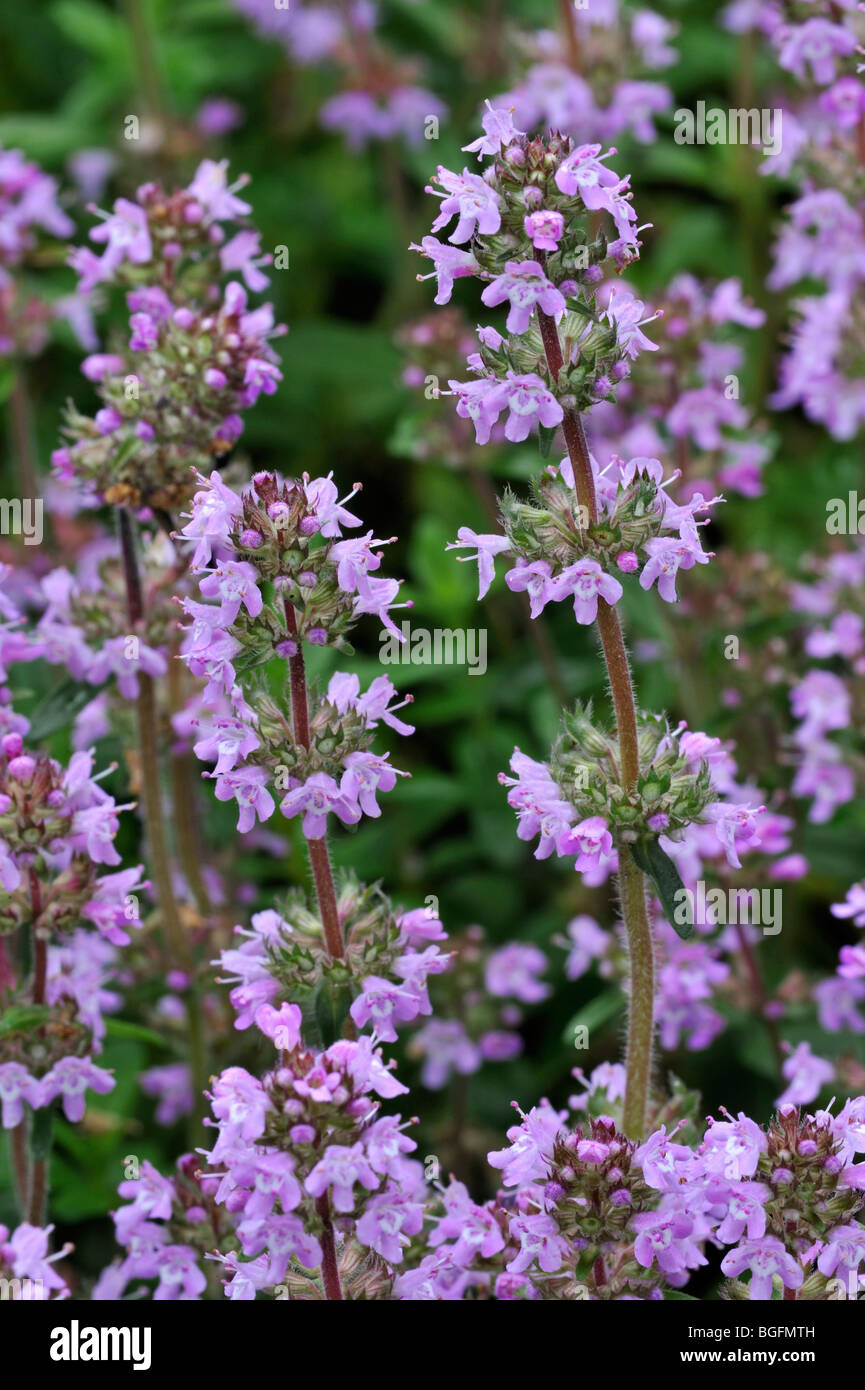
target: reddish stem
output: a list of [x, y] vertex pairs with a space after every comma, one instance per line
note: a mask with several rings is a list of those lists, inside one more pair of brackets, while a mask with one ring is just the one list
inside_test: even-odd
[[[307, 841], [307, 848], [314, 879], [325, 940], [329, 954], [336, 960], [344, 957], [344, 945], [331, 866], [325, 837]], [[310, 745], [310, 726], [305, 665], [301, 640], [298, 635], [296, 616], [293, 606], [287, 599], [284, 605], [287, 628], [295, 651], [289, 658], [290, 686], [294, 737], [296, 742], [306, 750]]]
[[327, 1193], [326, 1192], [316, 1199], [315, 1208], [322, 1222], [321, 1244], [322, 1250], [322, 1275], [325, 1294], [328, 1301], [342, 1301], [343, 1297], [337, 1260], [335, 1236]]

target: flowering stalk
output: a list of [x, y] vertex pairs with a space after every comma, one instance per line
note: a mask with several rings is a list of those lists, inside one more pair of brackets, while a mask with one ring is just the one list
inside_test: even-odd
[[[620, 904], [628, 939], [630, 976], [630, 996], [626, 1064], [627, 1077], [623, 1116], [623, 1131], [632, 1138], [641, 1138], [645, 1126], [651, 1077], [654, 997], [654, 955], [643, 874], [624, 843], [618, 842]], [[620, 622], [615, 607], [601, 596], [596, 615], [616, 717], [622, 783], [627, 790], [635, 789], [640, 772], [636, 709], [630, 667]], [[598, 505], [590, 456], [581, 417], [574, 408], [563, 410], [562, 429], [572, 467], [578, 503], [592, 525], [598, 524]], [[556, 320], [539, 309], [538, 320], [550, 377], [557, 379], [564, 363]]]
[[[652, 772], [652, 762], [672, 751], [663, 738], [650, 735], [651, 719], [637, 712], [627, 651], [615, 605], [624, 590], [616, 574], [633, 574], [640, 566], [639, 549], [648, 557], [639, 581], [645, 590], [657, 579], [663, 599], [673, 600], [675, 571], [708, 560], [699, 545], [695, 514], [709, 506], [699, 495], [686, 507], [673, 507], [663, 490], [663, 470], [657, 460], [613, 458], [602, 472], [589, 452], [581, 415], [599, 401], [612, 402], [640, 352], [655, 348], [642, 332], [643, 305], [627, 291], [611, 290], [604, 312], [598, 313], [597, 294], [609, 259], [620, 271], [639, 255], [629, 179], [618, 179], [595, 144], [578, 146], [554, 130], [545, 141], [516, 130], [510, 112], [488, 104], [483, 137], [464, 148], [493, 158], [483, 175], [439, 169], [435, 181], [444, 192], [433, 232], [459, 218], [446, 246], [430, 235], [416, 248], [433, 261], [439, 284], [438, 303], [447, 303], [455, 276], [474, 275], [486, 282], [481, 301], [490, 306], [509, 303], [505, 336], [492, 326], [478, 329], [480, 350], [467, 359], [476, 381], [450, 381], [459, 415], [474, 422], [478, 444], [488, 442], [503, 409], [510, 411], [504, 437], [519, 443], [537, 425], [543, 453], [549, 453], [557, 427], [562, 430], [568, 457], [535, 482], [532, 504], [508, 495], [500, 502], [505, 535], [478, 536], [461, 527], [457, 547], [477, 547], [481, 598], [492, 580], [495, 555], [510, 553], [516, 562], [506, 577], [510, 589], [529, 593], [532, 619], [549, 603], [572, 598], [578, 624], [598, 624], [615, 715], [616, 737], [606, 741], [591, 725], [591, 711], [566, 715], [562, 760], [552, 775], [515, 751], [512, 804], [519, 809], [527, 834], [541, 829], [539, 856], [574, 853], [578, 872], [617, 865], [631, 976], [624, 1125], [628, 1135], [641, 1139], [647, 1118], [651, 1073], [654, 985], [653, 944], [643, 872], [651, 873], [661, 898], [678, 878], [658, 835], [673, 832], [707, 808], [708, 781], [695, 779], [684, 760], [674, 820], [654, 797], [673, 786]], [[601, 211], [614, 221], [617, 236], [609, 241], [598, 225]], [[599, 784], [585, 792], [591, 763], [598, 768]], [[610, 766], [615, 787], [602, 815]], [[678, 528], [678, 539], [660, 534], [666, 528]]]
[[[325, 944], [330, 955], [334, 960], [343, 958], [344, 948], [332, 872], [326, 840], [324, 836], [319, 839], [305, 841], [314, 879]], [[285, 599], [286, 625], [294, 650], [289, 657], [289, 677], [293, 732], [296, 743], [308, 752], [310, 745], [309, 711], [305, 663], [302, 645], [298, 637], [297, 620], [293, 605]], [[336, 1251], [336, 1244], [327, 1191], [315, 1199], [315, 1209], [321, 1221], [322, 1279], [326, 1298], [330, 1301], [341, 1301], [343, 1297]]]

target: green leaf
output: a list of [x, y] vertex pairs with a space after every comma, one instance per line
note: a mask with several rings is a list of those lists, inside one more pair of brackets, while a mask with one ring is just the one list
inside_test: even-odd
[[549, 427], [539, 424], [539, 440], [540, 456], [545, 459], [550, 458], [552, 451], [553, 443], [557, 432], [556, 427]]
[[95, 692], [94, 687], [84, 686], [70, 678], [63, 681], [48, 694], [38, 705], [31, 716], [30, 738], [36, 741], [40, 741], [70, 724], [81, 710], [94, 698]]
[[322, 1048], [326, 1049], [341, 1038], [343, 1024], [348, 1014], [352, 999], [350, 990], [343, 988], [334, 989], [328, 981], [322, 980], [315, 991], [312, 1002], [315, 1022], [319, 1035]]
[[48, 1021], [51, 1011], [48, 1005], [31, 1004], [14, 1006], [5, 1011], [0, 1018], [0, 1035], [21, 1031], [31, 1031], [42, 1026]]
[[[676, 865], [661, 847], [658, 839], [646, 839], [639, 843], [639, 847], [631, 846], [633, 856], [639, 867], [651, 877], [668, 922], [681, 939], [688, 940], [693, 934], [692, 911], [689, 898]], [[688, 920], [681, 922], [682, 902], [688, 905]]]
[[33, 1158], [38, 1162], [43, 1162], [49, 1158], [52, 1146], [55, 1105], [48, 1105], [34, 1111], [32, 1121], [30, 1135], [30, 1147]]
[[149, 1043], [160, 1048], [167, 1048], [171, 1045], [168, 1039], [154, 1030], [133, 1022], [112, 1017], [106, 1019], [106, 1032], [109, 1037], [130, 1038]]

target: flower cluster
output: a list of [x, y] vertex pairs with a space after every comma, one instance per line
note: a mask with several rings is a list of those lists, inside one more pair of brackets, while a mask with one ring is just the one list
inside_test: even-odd
[[380, 1041], [396, 1042], [397, 1028], [431, 1013], [426, 981], [449, 967], [449, 957], [441, 953], [437, 943], [447, 938], [440, 921], [426, 909], [396, 911], [378, 886], [368, 889], [346, 874], [337, 888], [337, 908], [344, 939], [344, 954], [335, 960], [325, 949], [320, 916], [300, 891], [291, 895], [278, 911], [270, 910], [254, 915], [250, 929], [234, 928], [241, 944], [223, 951], [218, 962], [225, 982], [232, 983], [231, 1002], [237, 1014], [235, 1027], [243, 1031], [254, 1025], [272, 1039], [295, 1037], [302, 1016], [296, 1000], [319, 1005], [327, 998], [359, 1030], [371, 1025]]
[[[621, 753], [615, 736], [593, 723], [591, 710], [578, 707], [563, 715], [563, 726], [548, 765], [536, 762], [517, 749], [511, 760], [512, 778], [500, 773], [500, 782], [509, 787], [508, 802], [518, 813], [518, 837], [527, 841], [539, 836], [535, 857], [543, 859], [553, 854], [575, 859], [576, 871], [590, 875], [588, 882], [601, 882], [616, 865], [614, 842], [628, 844], [639, 855], [639, 846], [662, 837], [668, 851], [688, 842], [690, 831], [704, 825], [711, 832], [715, 853], [722, 853], [733, 867], [740, 867], [739, 852], [759, 843], [758, 822], [764, 808], [733, 799], [742, 792], [729, 780], [728, 759], [718, 741], [680, 725], [674, 729], [660, 716], [642, 714], [638, 726], [641, 774], [633, 788], [623, 786], [620, 779]], [[713, 847], [700, 837], [699, 852], [711, 855]]]
[[527, 503], [508, 493], [500, 501], [504, 535], [478, 534], [463, 526], [449, 548], [476, 551], [462, 559], [476, 559], [479, 566], [479, 597], [483, 598], [492, 581], [495, 557], [500, 554], [515, 562], [504, 577], [511, 591], [528, 593], [531, 617], [536, 619], [548, 603], [572, 600], [576, 622], [585, 626], [596, 620], [599, 599], [612, 606], [622, 597], [623, 587], [618, 576], [639, 572], [639, 587], [648, 590], [656, 583], [660, 597], [671, 604], [677, 600], [676, 582], [679, 571], [708, 563], [711, 557], [701, 546], [699, 527], [706, 524], [705, 514], [718, 499], [695, 494], [687, 504], [675, 504], [665, 489], [662, 464], [655, 458], [637, 458], [625, 461], [614, 455], [603, 470], [591, 459], [599, 514], [595, 519], [584, 517], [580, 504], [574, 505], [574, 473], [567, 457], [558, 467], [550, 466], [537, 482], [533, 500]]
[[[473, 1283], [489, 1286], [497, 1299], [664, 1299], [666, 1290], [683, 1289], [694, 1271], [708, 1265], [707, 1248], [726, 1250], [721, 1263], [730, 1299], [768, 1300], [776, 1289], [796, 1290], [800, 1300], [824, 1300], [846, 1295], [847, 1279], [865, 1262], [865, 1232], [856, 1218], [862, 1208], [860, 1168], [853, 1160], [862, 1150], [863, 1097], [848, 1102], [836, 1116], [824, 1110], [808, 1116], [792, 1105], [784, 1105], [766, 1131], [743, 1114], [710, 1122], [701, 1138], [691, 1117], [660, 1123], [642, 1144], [624, 1137], [614, 1118], [622, 1077], [592, 1077], [587, 1091], [571, 1103], [589, 1114], [572, 1127], [566, 1113], [541, 1102], [508, 1131], [509, 1148], [489, 1154], [489, 1162], [502, 1173], [503, 1189], [492, 1209], [473, 1208], [458, 1184], [443, 1196], [447, 1211], [461, 1208], [462, 1223], [449, 1225], [451, 1238], [474, 1226], [476, 1238], [445, 1245], [440, 1236], [429, 1241], [437, 1250], [397, 1283], [403, 1297], [460, 1298]], [[427, 1292], [417, 1291], [423, 1277]]]
[[[84, 291], [101, 284], [122, 286], [130, 315], [128, 340], [86, 357], [81, 370], [96, 388], [103, 405], [92, 417], [70, 408], [64, 432], [69, 443], [54, 452], [53, 461], [59, 477], [81, 479], [111, 503], [152, 506], [169, 512], [188, 496], [188, 469], [229, 451], [243, 430], [241, 411], [275, 391], [281, 375], [270, 339], [285, 328], [275, 327], [272, 306], [249, 307], [247, 291], [266, 287], [259, 235], [243, 221], [251, 207], [237, 195], [245, 180], [229, 184], [225, 161], [203, 160], [189, 186], [169, 194], [155, 183], [139, 187], [135, 201], [119, 198], [89, 235], [104, 248], [99, 257], [88, 247], [77, 248], [70, 257]], [[228, 238], [225, 223], [241, 226]]]
[[404, 735], [413, 729], [397, 717], [393, 683], [381, 675], [362, 694], [356, 675], [336, 673], [315, 708], [298, 723], [291, 708], [255, 684], [255, 671], [274, 656], [295, 660], [305, 644], [340, 647], [361, 614], [374, 614], [390, 630], [400, 636], [389, 615], [400, 590], [399, 581], [378, 576], [382, 555], [371, 531], [352, 539], [342, 539], [342, 529], [362, 524], [346, 507], [357, 489], [341, 500], [331, 478], [283, 480], [274, 474], [258, 474], [241, 494], [232, 491], [214, 471], [196, 494], [182, 536], [197, 543], [192, 562], [205, 603], [186, 598], [182, 605], [191, 622], [184, 639], [183, 658], [192, 673], [207, 680], [203, 699], [215, 706], [194, 747], [199, 758], [216, 762], [216, 797], [239, 802], [242, 834], [275, 812], [269, 782], [285, 793], [279, 809], [288, 818], [302, 813], [304, 833], [310, 840], [323, 837], [330, 812], [347, 824], [380, 814], [375, 795], [394, 788], [398, 774], [386, 757], [371, 751], [373, 732], [381, 720]]
[[[0, 769], [0, 926], [7, 937], [23, 928], [32, 931], [32, 963], [18, 972], [4, 958], [6, 1001], [0, 1058], [0, 1099], [4, 1129], [22, 1124], [25, 1102], [33, 1111], [49, 1106], [60, 1096], [66, 1119], [77, 1122], [84, 1114], [84, 1092], [90, 1088], [103, 1095], [115, 1086], [111, 1073], [93, 1063], [91, 1054], [99, 1052], [105, 1029], [101, 1012], [117, 1001], [102, 988], [113, 959], [112, 946], [130, 942], [128, 927], [138, 925], [141, 866], [102, 874], [103, 866], [113, 867], [122, 862], [114, 844], [122, 809], [92, 775], [93, 752], [74, 754], [67, 769], [43, 754], [28, 754], [18, 732], [3, 736]], [[77, 924], [87, 920], [100, 934], [94, 938]]]

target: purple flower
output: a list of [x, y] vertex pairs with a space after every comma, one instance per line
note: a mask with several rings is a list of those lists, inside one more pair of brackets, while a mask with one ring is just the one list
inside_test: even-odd
[[559, 842], [558, 852], [563, 855], [577, 854], [575, 869], [581, 872], [596, 868], [601, 859], [608, 857], [612, 852], [612, 838], [606, 821], [600, 816], [587, 818], [565, 831]]
[[289, 791], [280, 804], [280, 810], [287, 819], [301, 812], [304, 813], [303, 832], [307, 839], [322, 839], [326, 833], [328, 813], [333, 812], [345, 824], [355, 824], [360, 818], [361, 812], [357, 804], [349, 800], [333, 778], [324, 773], [320, 772], [314, 774], [303, 784]]
[[479, 574], [479, 583], [478, 600], [482, 599], [488, 591], [494, 577], [494, 557], [509, 550], [509, 542], [505, 536], [475, 533], [471, 528], [463, 526], [458, 529], [456, 541], [447, 544], [446, 550], [473, 548], [477, 552], [473, 555], [457, 556], [458, 561], [477, 561]]
[[524, 134], [515, 127], [512, 117], [512, 111], [501, 107], [494, 107], [489, 100], [484, 102], [487, 109], [480, 119], [485, 134], [462, 148], [464, 152], [477, 152], [479, 158], [497, 155], [501, 149], [510, 145]]
[[71, 1122], [81, 1121], [85, 1110], [84, 1092], [89, 1088], [100, 1094], [106, 1094], [114, 1088], [115, 1081], [111, 1073], [95, 1065], [91, 1058], [68, 1056], [59, 1060], [39, 1083], [44, 1105], [62, 1094], [64, 1115]]
[[226, 625], [234, 622], [241, 606], [245, 607], [251, 617], [256, 617], [261, 613], [263, 606], [262, 594], [258, 587], [256, 570], [250, 563], [234, 560], [227, 560], [219, 563], [216, 568], [202, 577], [199, 585], [202, 595], [209, 599], [220, 600], [222, 620]]
[[508, 261], [503, 273], [484, 289], [481, 296], [482, 302], [490, 308], [507, 300], [511, 304], [507, 320], [507, 330], [513, 334], [521, 334], [527, 331], [535, 306], [550, 316], [559, 317], [565, 312], [566, 304], [563, 295], [548, 279], [540, 263], [536, 261]]
[[573, 150], [560, 165], [555, 175], [555, 181], [561, 192], [568, 196], [579, 196], [587, 208], [594, 211], [604, 209], [614, 218], [619, 236], [623, 240], [634, 245], [635, 235], [632, 225], [636, 220], [636, 214], [629, 200], [629, 178], [621, 179], [602, 162], [613, 154], [612, 150], [600, 156], [601, 145], [582, 145]]
[[604, 571], [597, 561], [584, 558], [562, 571], [552, 583], [550, 597], [559, 602], [573, 595], [575, 617], [579, 625], [587, 625], [596, 620], [599, 596], [612, 606], [623, 594], [622, 584], [613, 576]]
[[246, 180], [239, 180], [229, 188], [227, 176], [228, 160], [217, 162], [206, 158], [199, 166], [187, 191], [189, 195], [213, 221], [233, 220], [251, 213], [251, 205], [235, 197], [235, 190], [243, 185]]
[[402, 1261], [404, 1247], [410, 1244], [410, 1237], [421, 1232], [424, 1220], [424, 1208], [422, 1203], [412, 1200], [408, 1195], [395, 1191], [386, 1191], [369, 1199], [355, 1229], [360, 1243], [374, 1250], [385, 1260], [392, 1264]]
[[859, 1223], [847, 1223], [835, 1227], [828, 1232], [817, 1260], [818, 1270], [827, 1277], [832, 1275], [845, 1281], [849, 1286], [858, 1275], [860, 1266], [865, 1257], [865, 1230]]
[[625, 289], [615, 286], [608, 299], [607, 306], [602, 315], [615, 328], [618, 342], [625, 356], [631, 360], [635, 360], [641, 351], [658, 351], [658, 345], [651, 342], [642, 331], [642, 326], [652, 321], [657, 315], [644, 317], [645, 304]]
[[692, 541], [669, 537], [653, 537], [646, 542], [645, 549], [649, 557], [640, 575], [639, 582], [641, 588], [648, 590], [657, 579], [659, 596], [669, 603], [677, 602], [676, 577], [679, 569], [690, 570], [696, 563], [707, 564], [710, 557], [702, 551], [700, 545]]
[[561, 213], [545, 208], [528, 214], [524, 219], [524, 229], [536, 249], [552, 252], [556, 251], [564, 231], [564, 219]]
[[510, 412], [504, 431], [506, 438], [512, 442], [520, 442], [527, 437], [532, 427], [537, 423], [547, 428], [553, 428], [562, 422], [563, 416], [563, 407], [534, 372], [520, 375], [509, 374], [505, 382], [500, 383], [495, 401], [499, 410], [506, 405]]
[[371, 1020], [376, 1034], [383, 1042], [397, 1042], [395, 1024], [411, 1022], [420, 1015], [431, 1013], [431, 1007], [425, 993], [410, 985], [400, 985], [379, 976], [371, 975], [363, 979], [361, 992], [351, 1005], [350, 1014], [358, 1028], [364, 1028]]
[[543, 1213], [513, 1216], [508, 1224], [511, 1236], [520, 1242], [520, 1252], [505, 1266], [509, 1273], [519, 1274], [537, 1265], [544, 1273], [554, 1273], [562, 1267], [567, 1247], [553, 1216]]
[[379, 1187], [380, 1179], [371, 1167], [365, 1153], [363, 1144], [359, 1142], [349, 1146], [334, 1144], [329, 1145], [306, 1179], [305, 1186], [307, 1191], [317, 1198], [330, 1189], [334, 1211], [341, 1213], [352, 1213], [355, 1204], [354, 1187], [359, 1183], [371, 1191]]
[[793, 73], [802, 81], [806, 80], [810, 68], [814, 83], [823, 86], [833, 83], [836, 76], [836, 58], [850, 56], [856, 50], [856, 37], [852, 31], [821, 17], [813, 17], [800, 24], [785, 26], [780, 32], [778, 60], [781, 67]]
[[481, 177], [465, 168], [460, 176], [439, 165], [435, 178], [445, 192], [441, 193], [429, 186], [427, 191], [443, 199], [440, 212], [430, 229], [434, 234], [447, 225], [455, 215], [458, 219], [457, 226], [449, 238], [450, 242], [458, 245], [469, 241], [476, 230], [481, 236], [493, 235], [499, 231], [501, 224], [501, 200], [495, 190]]
[[639, 1264], [648, 1269], [656, 1262], [659, 1269], [679, 1282], [677, 1277], [708, 1263], [697, 1243], [707, 1234], [699, 1218], [673, 1205], [668, 1209], [642, 1213], [632, 1218], [631, 1225], [637, 1236], [634, 1245], [634, 1255]]
[[502, 1170], [504, 1185], [510, 1187], [546, 1179], [551, 1162], [553, 1146], [566, 1118], [566, 1111], [558, 1112], [545, 1101], [522, 1116], [521, 1123], [508, 1129], [509, 1148], [488, 1153], [487, 1158], [491, 1166]]
[[389, 792], [396, 784], [398, 770], [391, 767], [387, 760], [389, 754], [377, 755], [370, 751], [359, 751], [349, 754], [344, 761], [345, 771], [341, 779], [339, 790], [349, 804], [357, 804], [365, 815], [377, 819], [382, 812], [376, 801], [377, 792]]
[[515, 568], [506, 573], [505, 582], [512, 592], [526, 591], [530, 596], [530, 614], [533, 619], [538, 617], [546, 604], [555, 596], [551, 564], [545, 560], [530, 562], [518, 556]]
[[491, 953], [487, 960], [485, 970], [485, 981], [488, 992], [495, 997], [515, 998], [525, 1003], [537, 1003], [549, 995], [550, 987], [535, 978], [547, 968], [547, 960], [544, 954], [538, 947], [518, 942], [513, 942]]
[[755, 1173], [761, 1154], [766, 1152], [768, 1142], [765, 1135], [757, 1124], [740, 1112], [737, 1120], [730, 1119], [713, 1123], [708, 1129], [704, 1138], [704, 1153], [708, 1172], [734, 1180], [751, 1177]]
[[797, 1046], [793, 1053], [783, 1062], [782, 1073], [789, 1084], [776, 1103], [780, 1106], [785, 1104], [808, 1105], [816, 1099], [822, 1087], [834, 1080], [835, 1068], [831, 1063], [814, 1055], [808, 1042], [803, 1042]]
[[479, 380], [462, 382], [452, 379], [448, 382], [449, 388], [457, 397], [457, 414], [462, 418], [471, 420], [474, 425], [478, 444], [488, 443], [493, 428], [504, 406], [501, 389], [503, 384], [495, 378], [485, 377]]
[[256, 733], [235, 716], [219, 716], [214, 719], [212, 724], [204, 736], [194, 743], [195, 756], [203, 761], [216, 760], [215, 773], [220, 774], [233, 770], [239, 760], [246, 757], [260, 746], [260, 741]]
[[159, 1253], [158, 1268], [159, 1283], [153, 1294], [154, 1301], [198, 1301], [201, 1294], [207, 1287], [207, 1280], [198, 1265], [198, 1256], [192, 1248], [184, 1244], [163, 1245]]
[[275, 802], [267, 788], [268, 774], [263, 767], [248, 765], [219, 774], [207, 774], [216, 777], [215, 795], [219, 801], [237, 800], [239, 813], [237, 829], [243, 835], [253, 829], [257, 819], [264, 823], [275, 811]]
[[865, 927], [865, 882], [860, 882], [853, 885], [847, 892], [844, 902], [833, 904], [830, 909], [833, 916], [840, 919], [852, 918], [854, 926]]
[[445, 1213], [429, 1237], [429, 1243], [434, 1249], [447, 1239], [455, 1242], [449, 1249], [450, 1258], [459, 1266], [469, 1267], [478, 1255], [487, 1260], [504, 1249], [505, 1239], [491, 1211], [472, 1202], [464, 1184], [452, 1178], [442, 1197]]
[[[11, 1235], [5, 1226], [0, 1225], [0, 1264], [10, 1269], [15, 1279], [31, 1281], [30, 1298], [48, 1300], [52, 1291], [57, 1291], [59, 1298], [68, 1295], [66, 1283], [52, 1267], [55, 1261], [61, 1259], [69, 1253], [71, 1246], [65, 1246], [53, 1256], [48, 1255], [49, 1241], [53, 1226], [43, 1228], [23, 1222]], [[23, 1300], [26, 1296], [22, 1288], [20, 1296]], [[12, 1298], [16, 1296], [13, 1289]]]
[[[445, 306], [450, 300], [455, 279], [475, 275], [479, 269], [477, 261], [471, 253], [441, 243], [434, 236], [425, 236], [419, 246], [413, 243], [409, 248], [421, 253], [433, 261], [434, 269], [430, 274], [437, 279], [437, 292], [434, 303]], [[431, 276], [418, 276], [419, 281]]]
[[730, 804], [715, 802], [706, 807], [702, 815], [714, 826], [715, 834], [724, 851], [728, 863], [735, 868], [741, 868], [739, 849], [760, 845], [760, 836], [756, 828], [756, 818], [765, 808], [761, 806], [756, 808], [742, 804]]
[[90, 239], [98, 243], [106, 243], [106, 248], [101, 259], [101, 278], [107, 278], [124, 259], [134, 264], [144, 264], [152, 259], [152, 244], [145, 210], [137, 204], [123, 198], [115, 200], [112, 214], [105, 217], [104, 221], [90, 231]]
[[721, 1269], [728, 1277], [737, 1278], [746, 1270], [750, 1270], [749, 1298], [753, 1301], [769, 1301], [772, 1296], [773, 1276], [778, 1275], [785, 1288], [796, 1289], [802, 1285], [804, 1278], [803, 1269], [776, 1236], [764, 1236], [759, 1239], [745, 1241], [726, 1254], [721, 1263]]
[[44, 1102], [40, 1085], [30, 1074], [25, 1066], [17, 1062], [11, 1061], [0, 1064], [0, 1107], [2, 1107], [2, 1125], [4, 1129], [12, 1129], [18, 1126], [23, 1118], [23, 1105], [25, 1101], [36, 1109]]
[[272, 1040], [279, 1051], [291, 1052], [299, 1045], [302, 1020], [302, 1011], [298, 1005], [283, 1002], [278, 1010], [266, 1002], [255, 1011], [254, 1021], [259, 1030]]

